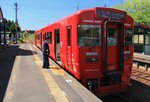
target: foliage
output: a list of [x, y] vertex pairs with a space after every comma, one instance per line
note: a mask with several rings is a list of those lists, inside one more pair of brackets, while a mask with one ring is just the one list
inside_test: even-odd
[[23, 33], [24, 38], [25, 42], [28, 41], [31, 43], [34, 43], [34, 33]]
[[116, 6], [114, 7], [116, 8], [127, 11], [130, 16], [132, 16], [135, 22], [135, 23], [139, 24], [140, 23], [147, 25], [150, 25], [150, 0], [126, 0], [124, 3]]
[[10, 27], [10, 31], [13, 33], [17, 32], [16, 31], [16, 27], [15, 23], [12, 23]]
[[11, 33], [15, 33], [17, 29], [18, 32], [22, 31], [21, 30], [20, 26], [15, 23], [12, 21], [12, 23], [10, 25], [10, 29]]

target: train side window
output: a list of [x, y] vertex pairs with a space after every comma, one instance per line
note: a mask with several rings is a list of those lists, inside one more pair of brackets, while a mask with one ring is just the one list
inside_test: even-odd
[[38, 34], [36, 34], [36, 38], [38, 41]]
[[45, 37], [43, 34], [43, 42], [45, 38]]
[[69, 29], [67, 29], [68, 37], [68, 46], [72, 45], [71, 44], [71, 34], [70, 36], [71, 30]]
[[39, 41], [40, 39], [40, 35], [38, 33], [37, 38]]
[[110, 46], [116, 46], [117, 44], [117, 33], [118, 33], [116, 28], [108, 28], [107, 31], [107, 45]]
[[44, 41], [46, 37], [46, 31], [44, 34]]
[[133, 45], [133, 36], [134, 32], [133, 34], [133, 29], [126, 29], [125, 40], [125, 44], [126, 46]]

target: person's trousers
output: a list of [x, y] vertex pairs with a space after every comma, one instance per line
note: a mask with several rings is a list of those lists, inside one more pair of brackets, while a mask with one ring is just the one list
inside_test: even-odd
[[49, 67], [49, 59], [47, 55], [45, 54], [43, 54], [43, 66], [41, 67]]

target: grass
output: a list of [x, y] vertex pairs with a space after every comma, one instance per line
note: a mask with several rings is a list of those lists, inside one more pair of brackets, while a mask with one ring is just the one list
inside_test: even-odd
[[25, 33], [24, 32], [23, 37], [24, 42], [28, 42], [27, 41], [33, 44], [34, 42], [34, 34], [32, 33]]

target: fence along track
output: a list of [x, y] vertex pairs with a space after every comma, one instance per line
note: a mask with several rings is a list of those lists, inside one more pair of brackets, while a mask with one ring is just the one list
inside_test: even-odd
[[150, 73], [147, 71], [143, 71], [137, 68], [133, 68], [132, 70], [132, 74], [131, 78], [145, 84], [149, 86], [150, 86]]
[[148, 67], [150, 67], [150, 55], [145, 55], [137, 53], [134, 53], [134, 62], [136, 62], [138, 69], [139, 67], [139, 63], [141, 63], [145, 64], [145, 68], [147, 72], [148, 71]]

